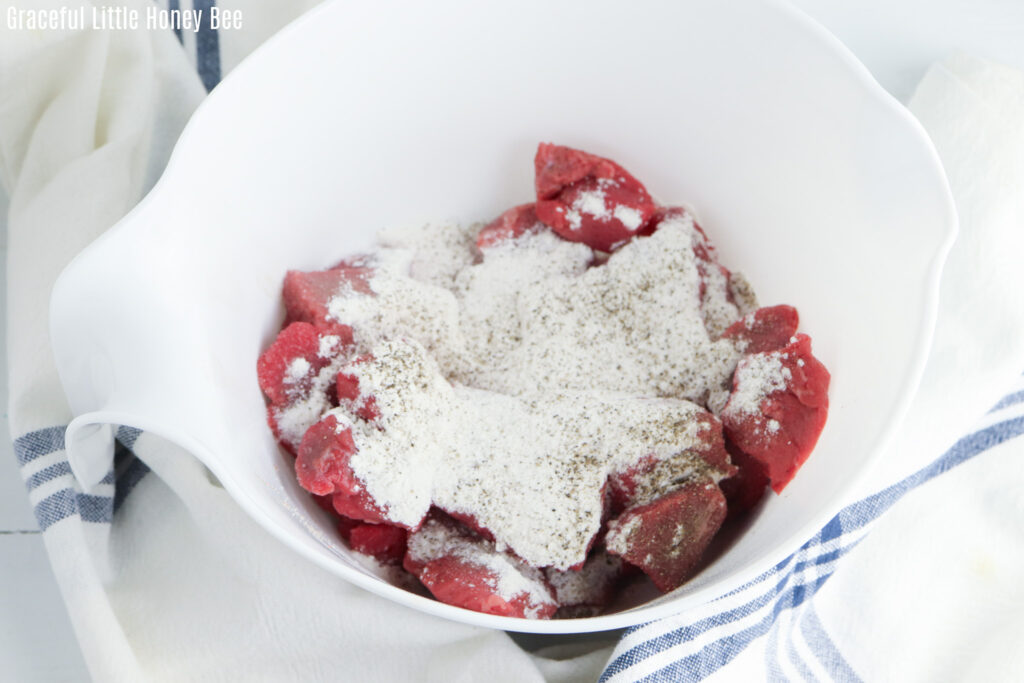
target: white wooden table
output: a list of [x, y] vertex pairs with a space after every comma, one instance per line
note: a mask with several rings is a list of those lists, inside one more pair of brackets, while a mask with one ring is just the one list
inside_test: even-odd
[[[1024, 1], [1015, 0], [794, 0], [796, 4], [832, 31], [856, 53], [885, 88], [905, 101], [930, 63], [957, 49], [1024, 68]], [[88, 680], [88, 675], [60, 598], [8, 439], [0, 438], [0, 680], [26, 683]], [[4, 346], [0, 359], [0, 393], [3, 404], [3, 433], [7, 431], [6, 295], [0, 302], [0, 345]], [[6, 221], [2, 218], [2, 276], [6, 288]], [[0, 189], [0, 215], [6, 217], [6, 201]]]

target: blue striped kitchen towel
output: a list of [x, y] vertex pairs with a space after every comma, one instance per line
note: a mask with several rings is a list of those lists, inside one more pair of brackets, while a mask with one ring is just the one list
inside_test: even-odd
[[150, 471], [131, 449], [141, 431], [130, 427], [120, 427], [116, 434], [114, 460], [111, 470], [88, 495], [76, 490], [74, 478], [66, 455], [64, 439], [66, 424], [33, 431], [14, 439], [14, 451], [30, 496], [30, 500], [40, 529], [44, 532], [52, 525], [72, 515], [78, 515], [82, 521], [97, 524], [110, 524], [126, 498], [140, 480]]

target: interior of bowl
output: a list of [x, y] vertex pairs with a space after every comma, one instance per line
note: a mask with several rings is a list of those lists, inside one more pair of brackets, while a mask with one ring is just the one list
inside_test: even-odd
[[[292, 548], [359, 585], [434, 614], [481, 625], [536, 632], [583, 632], [639, 623], [721, 594], [780, 560], [830, 514], [879, 448], [911, 395], [926, 352], [938, 273], [952, 221], [942, 173], [922, 132], [829, 37], [790, 10], [773, 3], [659, 3], [569, 2], [552, 5], [538, 1], [502, 6], [455, 3], [332, 3], [288, 29], [237, 69], [208, 99], [187, 129], [164, 178], [147, 202], [84, 260], [103, 265], [121, 242], [152, 257], [148, 278], [177, 334], [189, 336], [179, 353], [193, 355], [187, 370], [203, 394], [183, 425], [164, 415], [149, 420], [172, 438], [182, 434], [247, 511]], [[669, 595], [606, 617], [545, 623], [489, 616], [454, 608], [389, 585], [343, 546], [328, 518], [296, 484], [290, 462], [278, 449], [267, 427], [254, 364], [283, 321], [279, 287], [287, 269], [319, 269], [370, 246], [379, 228], [443, 221], [483, 222], [532, 196], [532, 156], [538, 141], [554, 141], [615, 159], [643, 181], [659, 201], [692, 205], [727, 265], [750, 278], [763, 304], [788, 303], [798, 308], [817, 355], [832, 372], [830, 420], [811, 459], [782, 495], [769, 497], [739, 537], [687, 585]]]

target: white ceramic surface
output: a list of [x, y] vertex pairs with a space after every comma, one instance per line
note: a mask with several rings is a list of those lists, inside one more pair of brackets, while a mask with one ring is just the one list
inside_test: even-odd
[[[51, 310], [52, 338], [62, 380], [76, 416], [67, 438], [73, 469], [86, 487], [106, 473], [109, 431], [92, 427], [107, 422], [138, 426], [175, 440], [196, 454], [252, 516], [287, 545], [351, 582], [423, 611], [487, 627], [547, 633], [595, 631], [643, 622], [719, 596], [784, 558], [835, 512], [845, 491], [863, 474], [907, 406], [923, 365], [934, 317], [939, 270], [955, 232], [954, 210], [936, 156], [920, 127], [833, 38], [796, 11], [775, 2], [636, 3], [531, 1], [506, 7], [445, 1], [426, 3], [331, 3], [311, 13], [270, 41], [215, 90], [188, 127], [161, 182], [134, 211], [71, 263], [56, 285]], [[363, 569], [336, 537], [325, 515], [299, 487], [266, 426], [254, 364], [282, 321], [279, 286], [287, 268], [318, 269], [368, 245], [381, 227], [441, 220], [482, 221], [532, 196], [532, 152], [538, 140], [556, 141], [617, 159], [663, 201], [694, 205], [726, 264], [751, 278], [764, 304], [796, 304], [818, 355], [832, 372], [831, 416], [814, 455], [785, 492], [768, 500], [741, 538], [682, 589], [630, 610], [591, 619], [540, 622], [489, 616], [447, 606], [388, 585]]]

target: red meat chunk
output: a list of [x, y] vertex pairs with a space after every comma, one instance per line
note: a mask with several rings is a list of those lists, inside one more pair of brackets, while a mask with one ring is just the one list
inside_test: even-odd
[[518, 237], [531, 231], [538, 231], [546, 228], [537, 218], [534, 202], [517, 206], [507, 211], [483, 228], [478, 235], [476, 243], [479, 249], [484, 249]]
[[331, 363], [339, 356], [345, 356], [351, 348], [338, 332], [338, 328], [317, 328], [305, 322], [294, 322], [279, 333], [273, 344], [262, 354], [257, 363], [258, 381], [268, 401], [267, 420], [278, 443], [291, 454], [296, 455], [302, 435], [284, 431], [278, 421], [294, 406], [319, 392], [323, 392], [322, 401], [334, 404], [332, 377], [320, 376], [329, 371]]
[[418, 531], [410, 535], [403, 566], [417, 577], [437, 599], [444, 603], [494, 615], [527, 618], [550, 618], [558, 608], [554, 596], [541, 571], [530, 567], [510, 554], [496, 551], [493, 544], [451, 520], [430, 517]]
[[682, 452], [671, 457], [659, 460], [652, 455], [645, 456], [623, 471], [612, 473], [608, 480], [608, 491], [611, 509], [614, 513], [650, 502], [679, 488], [695, 477], [702, 477], [715, 481], [735, 474], [736, 470], [725, 447], [722, 424], [715, 416], [708, 412], [701, 412], [696, 419], [701, 424], [698, 433], [702, 441], [701, 448]]
[[385, 513], [376, 503], [371, 496], [362, 491], [351, 493], [343, 491], [338, 491], [331, 495], [332, 504], [336, 513], [345, 517], [376, 524], [390, 523]]
[[368, 282], [373, 270], [366, 265], [351, 265], [344, 262], [329, 270], [308, 272], [296, 271], [288, 271], [285, 277], [283, 288], [283, 295], [288, 322], [301, 321], [320, 327], [341, 328], [340, 334], [344, 335], [346, 343], [351, 343], [352, 337], [351, 328], [334, 320], [329, 317], [329, 303], [333, 297], [348, 291], [364, 294], [373, 294]]
[[737, 473], [721, 482], [720, 487], [727, 500], [730, 517], [735, 517], [753, 508], [760, 500], [764, 494], [769, 482], [764, 466], [758, 461], [745, 453], [727, 439], [726, 446], [733, 463], [737, 468]]
[[[558, 607], [552, 597], [538, 604], [523, 593], [508, 600], [501, 595], [496, 587], [498, 575], [487, 566], [470, 562], [456, 556], [445, 556], [427, 563], [418, 575], [420, 581], [441, 602], [488, 614], [511, 617], [544, 619], [552, 616]], [[544, 585], [538, 580], [537, 587]]]
[[796, 333], [800, 319], [796, 309], [786, 304], [757, 309], [749, 313], [726, 329], [722, 336], [723, 339], [730, 339], [737, 343], [742, 352], [749, 354], [774, 351], [785, 347]]
[[344, 372], [340, 372], [336, 378], [336, 393], [339, 401], [354, 401], [358, 400], [360, 395], [358, 378], [354, 375]]
[[[350, 537], [352, 529], [361, 524], [362, 522], [343, 516], [338, 516], [338, 528], [339, 534], [346, 543], [350, 543]], [[330, 511], [335, 512], [329, 496], [313, 496], [318, 500], [326, 500]]]
[[725, 519], [727, 508], [725, 499], [719, 488], [710, 479], [689, 482], [681, 488], [648, 504], [632, 508], [611, 522], [606, 538], [606, 545], [609, 552], [640, 568], [662, 592], [668, 592], [680, 586], [688, 579], [714, 535]]
[[408, 535], [408, 530], [389, 524], [360, 524], [356, 523], [348, 532], [348, 541], [351, 548], [356, 551], [368, 555], [385, 564], [397, 564], [401, 562], [405, 554]]
[[338, 520], [339, 535], [353, 550], [372, 557], [384, 564], [399, 564], [405, 555], [408, 536], [408, 530], [389, 524], [380, 524], [368, 523], [342, 516]]
[[[362, 419], [369, 421], [375, 421], [379, 416], [379, 410], [374, 396], [361, 397], [358, 376], [342, 370], [336, 377], [336, 390], [339, 403], [347, 405], [353, 413]], [[365, 355], [352, 361], [352, 365], [368, 362], [372, 360], [372, 355]]]
[[357, 489], [361, 486], [348, 465], [348, 460], [356, 451], [350, 428], [339, 429], [340, 425], [334, 415], [328, 414], [308, 429], [302, 440], [299, 450], [299, 457], [296, 463], [296, 472], [299, 483], [307, 490], [316, 495], [331, 495], [338, 489], [345, 490]]
[[[830, 376], [826, 368], [811, 354], [811, 338], [799, 333], [781, 350], [747, 356], [741, 360], [734, 375], [732, 393], [721, 415], [727, 438], [744, 452], [762, 464], [774, 490], [781, 493], [811, 452], [824, 426], [828, 410], [828, 388]], [[782, 386], [763, 392], [765, 381], [757, 371], [770, 363], [781, 366]], [[751, 407], [752, 398], [756, 405]]]
[[334, 513], [333, 505], [330, 496], [311, 495], [318, 506], [319, 507], [327, 512]]
[[[335, 329], [319, 329], [306, 322], [293, 322], [283, 329], [272, 344], [259, 358], [257, 364], [258, 382], [264, 394], [273, 406], [282, 406], [308, 395], [315, 376], [351, 343], [351, 336], [346, 340], [337, 335]], [[321, 354], [322, 349], [329, 353]]]
[[335, 510], [345, 517], [373, 523], [387, 522], [385, 512], [374, 501], [349, 465], [349, 460], [356, 450], [350, 429], [340, 427], [334, 414], [328, 414], [308, 429], [299, 446], [296, 464], [296, 475], [301, 486], [315, 495], [331, 495]]
[[642, 184], [615, 162], [578, 150], [541, 142], [535, 158], [537, 203], [535, 209], [538, 218], [566, 240], [584, 243], [597, 250], [613, 251], [634, 236], [642, 233], [656, 213], [657, 207]]
[[699, 424], [698, 433], [703, 446], [695, 452], [708, 468], [710, 474], [716, 477], [730, 476], [735, 470], [726, 449], [723, 434], [723, 428], [720, 420], [711, 413], [703, 410], [696, 418]]

